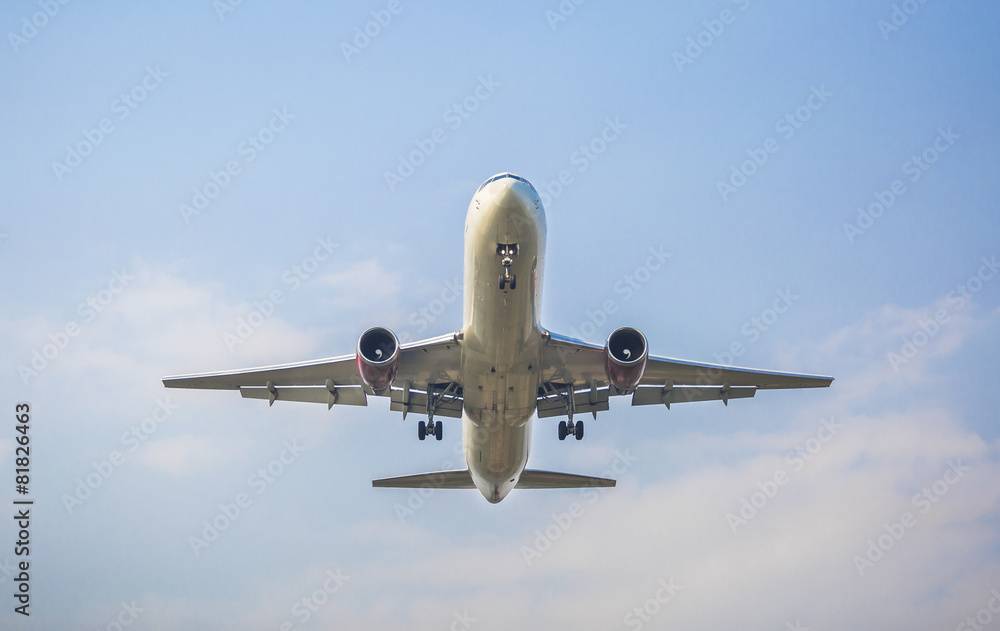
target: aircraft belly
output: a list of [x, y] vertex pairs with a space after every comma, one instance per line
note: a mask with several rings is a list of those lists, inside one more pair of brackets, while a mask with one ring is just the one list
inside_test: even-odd
[[[461, 364], [463, 387], [463, 444], [470, 472], [477, 486], [490, 501], [499, 501], [516, 483], [526, 464], [530, 447], [530, 421], [536, 409], [539, 366], [543, 337], [537, 318], [539, 288], [535, 280], [540, 271], [544, 227], [522, 209], [471, 209], [467, 227], [465, 261], [465, 300]], [[517, 277], [516, 287], [512, 289], [508, 280], [500, 290], [500, 277], [504, 270], [498, 250], [500, 244], [517, 244], [517, 252], [510, 266], [510, 273]]]
[[[467, 236], [465, 292], [466, 305], [462, 347], [462, 367], [464, 406], [466, 413], [477, 422], [485, 424], [520, 425], [529, 419], [535, 410], [541, 345], [541, 331], [537, 324], [537, 298], [534, 278], [537, 271], [541, 236], [535, 223], [520, 217], [514, 219], [502, 212], [496, 212], [492, 221], [471, 225]], [[502, 269], [496, 250], [499, 243], [517, 243], [519, 250], [510, 269], [520, 282], [515, 289], [499, 289], [499, 279]]]

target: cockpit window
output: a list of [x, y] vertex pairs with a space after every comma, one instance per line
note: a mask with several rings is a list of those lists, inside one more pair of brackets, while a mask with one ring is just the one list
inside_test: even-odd
[[477, 189], [477, 193], [483, 189], [487, 185], [497, 180], [508, 178], [514, 179], [524, 183], [531, 187], [532, 185], [524, 178], [513, 174], [507, 173], [502, 173], [504, 174], [497, 175], [487, 180]]

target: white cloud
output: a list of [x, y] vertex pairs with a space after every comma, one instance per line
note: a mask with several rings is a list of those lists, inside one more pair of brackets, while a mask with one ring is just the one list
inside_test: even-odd
[[[654, 596], [661, 580], [673, 579], [682, 589], [645, 627], [776, 629], [795, 619], [810, 628], [953, 626], [979, 609], [996, 576], [995, 525], [1000, 503], [1000, 445], [987, 443], [940, 397], [932, 407], [923, 396], [927, 381], [939, 378], [937, 360], [954, 356], [992, 325], [997, 315], [972, 309], [956, 314], [897, 372], [885, 358], [937, 305], [921, 310], [887, 306], [817, 342], [790, 349], [778, 364], [817, 365], [838, 378], [830, 391], [811, 391], [780, 432], [751, 427], [730, 436], [690, 431], [669, 442], [637, 438], [618, 446], [640, 458], [635, 468], [593, 503], [576, 491], [516, 492], [499, 506], [489, 506], [477, 495], [458, 502], [435, 497], [403, 526], [390, 507], [407, 499], [406, 491], [386, 491], [359, 508], [354, 526], [335, 530], [309, 509], [292, 519], [256, 509], [213, 552], [213, 563], [227, 563], [230, 550], [250, 532], [280, 527], [283, 538], [316, 550], [317, 565], [275, 578], [251, 573], [233, 599], [145, 595], [148, 628], [209, 625], [273, 628], [291, 616], [290, 609], [346, 551], [358, 558], [342, 564], [352, 580], [309, 624], [380, 628], [447, 627], [457, 612], [479, 619], [471, 628], [524, 626], [552, 628], [629, 628], [624, 617]], [[226, 365], [230, 354], [211, 345], [239, 308], [208, 289], [150, 272], [147, 287], [125, 297], [105, 324], [95, 320], [95, 339], [81, 340], [80, 357], [60, 357], [60, 369], [77, 376], [119, 376], [127, 386], [158, 378], [161, 364], [182, 362], [197, 371]], [[208, 474], [242, 458], [250, 444], [191, 431], [153, 438], [135, 456], [143, 466], [171, 477]], [[267, 353], [285, 352], [292, 359], [310, 356], [309, 337], [296, 335], [276, 314], [250, 341], [274, 340]], [[915, 523], [860, 577], [854, 560], [909, 511]], [[971, 468], [924, 512], [912, 497], [943, 478], [951, 460]], [[822, 417], [844, 426], [798, 467], [789, 453], [818, 436]], [[584, 442], [569, 459], [601, 471], [611, 455], [601, 442]], [[523, 554], [548, 529], [558, 534], [529, 566]], [[760, 504], [734, 534], [727, 514], [739, 515], [744, 499]], [[349, 448], [337, 440], [317, 441], [310, 453]], [[787, 475], [787, 484], [770, 487], [779, 469]], [[368, 262], [368, 279], [378, 278], [383, 270]], [[315, 502], [337, 502], [323, 491]], [[381, 503], [388, 508], [380, 516], [371, 509]], [[763, 502], [762, 487], [776, 491]], [[344, 293], [355, 291], [343, 276]], [[300, 419], [320, 418], [303, 410]], [[197, 497], [211, 506], [218, 498]], [[314, 427], [328, 426], [325, 416]]]
[[[1000, 445], [987, 443], [946, 406], [929, 407], [918, 398], [925, 380], [936, 377], [936, 360], [954, 354], [988, 326], [996, 314], [968, 312], [950, 319], [904, 370], [893, 371], [884, 357], [900, 335], [910, 335], [929, 310], [906, 310], [888, 306], [816, 345], [838, 379], [821, 406], [811, 401], [794, 416], [807, 421], [782, 432], [748, 430], [727, 438], [693, 432], [672, 443], [640, 442], [630, 448], [642, 461], [670, 460], [694, 449], [706, 461], [644, 487], [628, 476], [592, 504], [574, 491], [513, 497], [489, 513], [509, 529], [502, 535], [445, 534], [409, 523], [403, 528], [388, 520], [360, 524], [351, 536], [360, 542], [378, 540], [383, 553], [365, 568], [370, 577], [393, 577], [398, 593], [420, 595], [395, 604], [395, 618], [356, 609], [328, 619], [332, 623], [402, 629], [450, 611], [466, 611], [492, 624], [554, 628], [623, 628], [626, 614], [655, 595], [660, 579], [673, 578], [682, 591], [651, 620], [648, 627], [775, 629], [795, 620], [810, 628], [893, 627], [951, 627], [980, 608], [997, 575], [993, 528], [1000, 503]], [[861, 576], [855, 562], [908, 512], [914, 521]], [[818, 434], [821, 415], [843, 426], [798, 466], [793, 450]], [[734, 534], [726, 514], [739, 514], [744, 499], [762, 502], [762, 488], [775, 491]], [[528, 567], [522, 551], [549, 528], [559, 535]], [[371, 578], [352, 587], [371, 593], [378, 582]], [[769, 486], [779, 469], [787, 475], [787, 484]], [[735, 449], [746, 457], [720, 466]], [[960, 477], [947, 473], [954, 466], [970, 467]], [[574, 501], [583, 512], [566, 521]]]

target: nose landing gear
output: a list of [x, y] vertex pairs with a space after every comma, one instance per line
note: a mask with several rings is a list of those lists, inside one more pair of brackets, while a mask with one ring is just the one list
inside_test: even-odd
[[501, 265], [503, 269], [499, 276], [498, 283], [499, 290], [504, 290], [506, 285], [511, 290], [516, 290], [516, 275], [511, 272], [511, 268], [514, 258], [517, 254], [518, 248], [517, 244], [498, 244], [497, 249], [497, 253], [501, 258]]

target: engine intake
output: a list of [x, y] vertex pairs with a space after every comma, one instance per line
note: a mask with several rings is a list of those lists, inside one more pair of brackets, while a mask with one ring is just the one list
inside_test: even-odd
[[642, 333], [632, 327], [621, 327], [610, 334], [604, 348], [604, 367], [606, 376], [610, 384], [621, 393], [631, 392], [638, 384], [642, 377], [645, 369], [648, 355], [648, 349], [646, 339]]
[[373, 327], [364, 332], [359, 338], [356, 354], [356, 364], [362, 381], [376, 392], [381, 393], [390, 387], [396, 375], [399, 363], [399, 341], [391, 330], [381, 327]]

